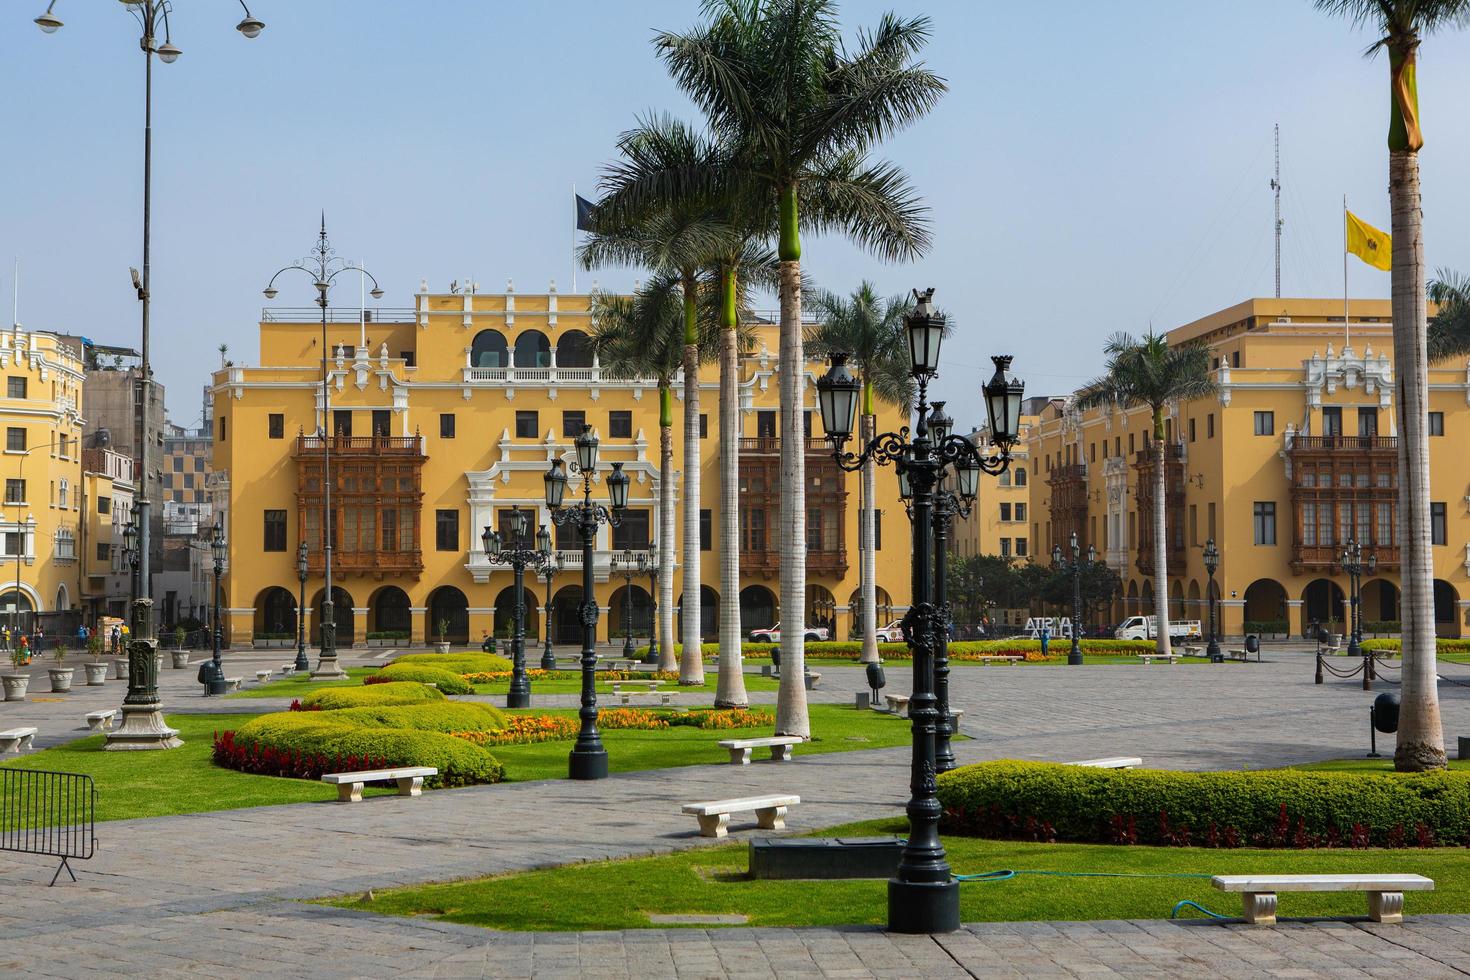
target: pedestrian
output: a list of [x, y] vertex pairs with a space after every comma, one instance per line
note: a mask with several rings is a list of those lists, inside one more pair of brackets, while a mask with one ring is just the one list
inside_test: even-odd
[[1040, 642], [1041, 654], [1044, 659], [1048, 656], [1048, 649], [1051, 636], [1050, 625], [1048, 623], [1043, 625], [1040, 635]]

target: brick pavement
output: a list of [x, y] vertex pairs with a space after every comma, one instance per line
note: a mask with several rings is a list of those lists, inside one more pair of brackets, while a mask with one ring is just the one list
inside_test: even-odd
[[[78, 976], [102, 970], [170, 975], [455, 976], [1072, 976], [1081, 974], [1279, 976], [1470, 976], [1470, 916], [1415, 916], [1405, 928], [1355, 923], [1288, 923], [1273, 929], [1139, 922], [978, 924], [950, 937], [896, 937], [871, 929], [693, 929], [571, 934], [499, 934], [445, 924], [300, 905], [294, 899], [704, 845], [678, 802], [759, 791], [795, 791], [804, 798], [788, 819], [794, 831], [900, 812], [907, 774], [906, 750], [873, 750], [800, 758], [795, 766], [705, 766], [617, 776], [599, 783], [524, 783], [432, 793], [414, 800], [386, 797], [355, 806], [305, 804], [102, 824], [98, 857], [79, 864], [80, 883], [44, 887], [55, 865], [34, 856], [0, 855], [0, 974]], [[954, 703], [967, 709], [964, 730], [975, 738], [956, 745], [961, 762], [1000, 757], [1069, 758], [1105, 753], [1141, 755], [1149, 764], [1182, 767], [1269, 765], [1354, 754], [1364, 748], [1368, 696], [1349, 682], [1312, 686], [1310, 657], [1282, 653], [1274, 663], [1213, 667], [957, 668]], [[34, 718], [45, 745], [75, 737], [84, 711], [121, 700], [122, 683], [0, 709], [0, 723]], [[220, 710], [199, 697], [193, 671], [164, 671], [161, 683], [171, 710]], [[823, 689], [813, 699], [849, 702], [863, 682], [857, 668], [823, 668]], [[1470, 688], [1441, 689], [1448, 736], [1470, 731]], [[265, 656], [234, 656], [244, 670], [284, 660], [276, 650]], [[228, 710], [271, 709], [273, 703], [237, 699]], [[888, 682], [901, 689], [906, 668], [894, 664]]]

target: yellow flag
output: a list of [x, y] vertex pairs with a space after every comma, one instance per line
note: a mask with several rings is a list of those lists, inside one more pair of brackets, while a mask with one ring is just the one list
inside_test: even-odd
[[1386, 271], [1391, 270], [1391, 255], [1392, 241], [1390, 235], [1368, 224], [1350, 212], [1346, 212], [1346, 245], [1347, 251], [1357, 256], [1371, 266]]

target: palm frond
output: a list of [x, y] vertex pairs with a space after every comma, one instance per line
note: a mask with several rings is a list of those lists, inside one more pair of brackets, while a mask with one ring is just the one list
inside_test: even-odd
[[848, 153], [806, 172], [800, 187], [800, 213], [803, 226], [813, 231], [844, 234], [886, 261], [907, 261], [922, 256], [930, 247], [929, 208], [911, 185], [906, 174], [894, 164], [885, 162], [871, 163], [857, 154]]
[[1428, 325], [1428, 351], [1431, 361], [1441, 361], [1453, 357], [1470, 355], [1470, 277], [1452, 270], [1440, 269], [1427, 285], [1428, 299], [1438, 307]]

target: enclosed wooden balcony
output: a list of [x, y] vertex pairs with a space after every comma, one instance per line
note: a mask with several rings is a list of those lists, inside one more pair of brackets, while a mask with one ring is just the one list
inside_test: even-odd
[[1292, 570], [1297, 573], [1330, 570], [1338, 565], [1347, 540], [1356, 540], [1366, 553], [1375, 553], [1379, 567], [1397, 567], [1401, 560], [1397, 537], [1398, 443], [1397, 437], [1372, 435], [1351, 436], [1326, 435], [1291, 437], [1286, 451], [1291, 479]]
[[[741, 515], [740, 569], [742, 574], [771, 579], [779, 575], [780, 437], [741, 438], [739, 495]], [[805, 473], [807, 520], [807, 548], [805, 565], [811, 573], [843, 577], [848, 571], [848, 557], [845, 545], [846, 475], [832, 458], [830, 444], [823, 439], [805, 439]]]
[[[1180, 567], [1185, 559], [1184, 526], [1185, 496], [1184, 447], [1181, 443], [1170, 443], [1165, 446], [1166, 514], [1166, 528], [1169, 539], [1166, 560], [1171, 566]], [[1153, 448], [1147, 447], [1135, 454], [1134, 468], [1137, 475], [1135, 494], [1137, 505], [1137, 546], [1135, 564], [1140, 573], [1147, 576], [1154, 575], [1153, 523], [1155, 482]]]

